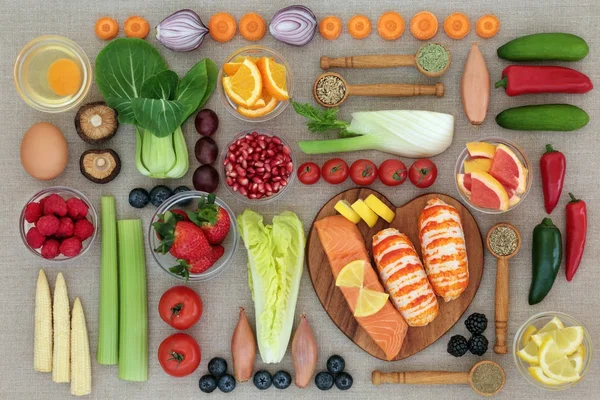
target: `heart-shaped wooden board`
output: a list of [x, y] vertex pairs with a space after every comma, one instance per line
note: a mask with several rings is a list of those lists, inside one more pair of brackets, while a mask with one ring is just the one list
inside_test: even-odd
[[[393, 227], [406, 234], [411, 240], [420, 256], [420, 243], [418, 233], [418, 218], [428, 200], [436, 197], [457, 208], [462, 220], [469, 263], [469, 285], [459, 298], [446, 303], [439, 297], [440, 311], [436, 319], [425, 327], [409, 327], [402, 349], [394, 360], [400, 360], [414, 355], [433, 343], [448, 331], [459, 320], [471, 303], [479, 287], [483, 271], [484, 253], [482, 238], [477, 223], [467, 208], [454, 198], [446, 195], [433, 193], [418, 197], [396, 209], [396, 216], [390, 225], [380, 217], [375, 227], [369, 228], [363, 221], [359, 222], [358, 227], [364, 238], [368, 250], [371, 255], [372, 238], [377, 232], [388, 227]], [[321, 303], [330, 317], [340, 330], [357, 345], [372, 356], [385, 360], [384, 353], [363, 329], [359, 326], [350, 310], [342, 293], [335, 285], [335, 281], [326, 255], [319, 240], [313, 221], [308, 240], [308, 244], [306, 252], [308, 269], [313, 286]], [[366, 188], [358, 188], [345, 191], [337, 195], [324, 205], [315, 218], [315, 221], [337, 214], [333, 206], [342, 199], [352, 203], [358, 199], [365, 199], [369, 194], [374, 194], [393, 210], [395, 206], [379, 192]]]

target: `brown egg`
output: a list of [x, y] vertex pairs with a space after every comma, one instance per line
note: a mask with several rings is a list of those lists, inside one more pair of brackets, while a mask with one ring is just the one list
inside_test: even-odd
[[48, 180], [53, 179], [60, 175], [64, 170], [68, 162], [68, 145], [61, 131], [54, 125], [49, 123], [41, 122], [30, 127], [23, 137], [20, 150], [20, 156], [21, 162], [25, 170], [33, 177], [40, 180]]

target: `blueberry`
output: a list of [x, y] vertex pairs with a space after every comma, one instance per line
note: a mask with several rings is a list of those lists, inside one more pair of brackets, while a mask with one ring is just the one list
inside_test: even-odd
[[318, 373], [315, 377], [315, 384], [319, 390], [328, 390], [332, 388], [334, 384], [334, 378], [332, 374], [326, 371], [323, 371]]
[[291, 376], [288, 372], [281, 370], [280, 370], [273, 375], [273, 386], [278, 389], [284, 389], [288, 388], [291, 384], [292, 380]]
[[330, 373], [335, 374], [341, 373], [344, 370], [345, 366], [345, 361], [341, 356], [337, 355], [331, 355], [327, 361], [327, 369]]
[[210, 360], [208, 364], [208, 372], [217, 378], [218, 378], [226, 374], [227, 370], [227, 363], [224, 359], [219, 357], [215, 357]]
[[228, 374], [225, 374], [218, 379], [218, 387], [222, 392], [227, 393], [228, 393], [234, 390], [236, 386], [236, 382], [234, 377]]
[[199, 386], [201, 391], [205, 393], [210, 393], [214, 391], [217, 387], [217, 379], [213, 376], [208, 374], [203, 376], [202, 376], [199, 381]]
[[[188, 187], [184, 186], [179, 186], [175, 188], [172, 193], [175, 195], [184, 192], [189, 192], [190, 190]], [[190, 204], [192, 200], [193, 199], [187, 199], [189, 200], [181, 201], [177, 204], [181, 206], [186, 206]]]
[[271, 387], [272, 383], [272, 379], [271, 375], [268, 371], [262, 370], [257, 372], [256, 372], [253, 379], [254, 385], [260, 390], [265, 390]]
[[150, 196], [146, 190], [142, 188], [134, 188], [129, 194], [129, 203], [132, 207], [139, 208], [143, 208], [149, 204], [150, 200]]
[[163, 185], [159, 185], [155, 187], [150, 191], [150, 201], [154, 206], [158, 207], [165, 201], [172, 196], [172, 190], [167, 187]]
[[350, 389], [353, 383], [353, 379], [351, 375], [345, 372], [340, 372], [335, 378], [335, 384], [338, 389], [342, 390], [346, 390]]

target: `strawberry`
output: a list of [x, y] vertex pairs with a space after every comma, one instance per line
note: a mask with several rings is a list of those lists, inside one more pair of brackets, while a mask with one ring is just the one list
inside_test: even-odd
[[210, 196], [201, 198], [199, 202], [197, 211], [189, 213], [190, 219], [201, 228], [210, 244], [221, 244], [227, 236], [229, 231], [231, 222], [228, 212], [223, 208], [215, 204], [215, 198], [214, 194], [208, 195]]
[[180, 215], [167, 212], [162, 219], [164, 221], [156, 221], [153, 225], [156, 231], [163, 239], [160, 246], [154, 250], [165, 255], [168, 252], [178, 259], [189, 260], [196, 259], [211, 252], [211, 247], [201, 229], [193, 223], [188, 221], [184, 221]]
[[186, 260], [180, 259], [179, 264], [170, 268], [170, 271], [185, 278], [188, 282], [190, 274], [199, 274], [204, 272], [214, 265], [224, 254], [224, 248], [220, 245], [216, 245], [211, 248], [210, 252], [199, 258], [189, 263]]

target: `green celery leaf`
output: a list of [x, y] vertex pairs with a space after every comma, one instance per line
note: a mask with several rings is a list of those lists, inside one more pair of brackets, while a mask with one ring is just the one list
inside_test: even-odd
[[137, 124], [150, 131], [158, 137], [166, 137], [173, 133], [185, 120], [185, 106], [181, 101], [157, 99], [135, 98], [132, 102], [135, 117]]
[[174, 100], [175, 93], [179, 80], [178, 75], [174, 72], [170, 70], [164, 70], [152, 76], [142, 84], [141, 93], [141, 97], [146, 98], [157, 99]]

